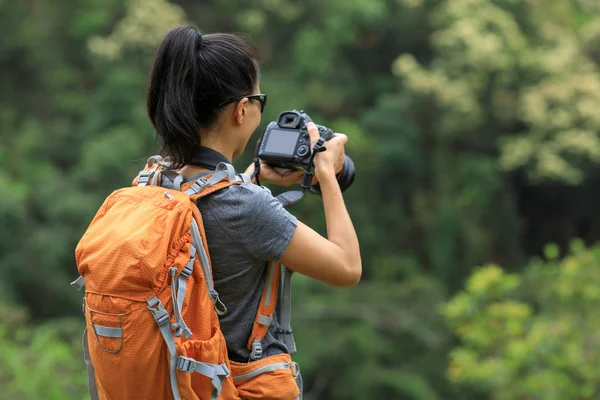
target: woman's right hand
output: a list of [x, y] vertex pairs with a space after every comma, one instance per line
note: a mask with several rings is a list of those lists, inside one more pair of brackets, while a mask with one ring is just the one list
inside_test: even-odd
[[[314, 159], [315, 171], [317, 178], [322, 174], [331, 173], [336, 174], [342, 170], [344, 161], [345, 151], [344, 145], [348, 142], [348, 137], [344, 134], [336, 133], [334, 138], [327, 141], [322, 145], [326, 148], [326, 150], [317, 154]], [[320, 137], [317, 126], [312, 122], [308, 122], [307, 128], [311, 143], [311, 150], [314, 146]]]

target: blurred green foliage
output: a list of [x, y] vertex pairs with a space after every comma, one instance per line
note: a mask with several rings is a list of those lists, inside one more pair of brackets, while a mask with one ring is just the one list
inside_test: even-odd
[[[599, 200], [600, 122], [600, 8], [595, 0], [277, 0], [87, 0], [0, 1], [0, 229], [0, 289], [11, 302], [1, 307], [16, 322], [0, 324], [0, 398], [82, 398], [85, 391], [85, 372], [79, 349], [81, 296], [67, 286], [76, 273], [73, 249], [100, 204], [112, 190], [128, 184], [154, 150], [153, 130], [145, 113], [144, 93], [153, 52], [163, 33], [176, 24], [191, 22], [203, 32], [238, 32], [258, 47], [263, 67], [261, 89], [271, 97], [259, 131], [283, 109], [302, 108], [318, 121], [350, 136], [347, 150], [357, 165], [357, 180], [345, 196], [360, 239], [364, 265], [363, 283], [349, 290], [335, 290], [300, 276], [294, 279], [294, 317], [307, 400], [374, 398], [404, 400], [594, 398], [597, 378], [593, 371], [594, 338], [575, 331], [594, 331], [596, 249], [581, 250], [560, 261], [575, 236], [590, 246], [600, 238]], [[319, 198], [312, 196], [290, 210], [320, 232], [326, 232]], [[446, 300], [462, 288], [474, 265], [503, 265], [479, 270], [467, 282], [466, 291], [444, 306]], [[251, 161], [249, 152], [235, 164], [241, 170]], [[545, 254], [551, 261], [535, 261], [524, 267], [532, 256]], [[573, 263], [579, 265], [574, 276], [563, 276]]]
[[80, 326], [72, 321], [57, 320], [40, 326], [33, 326], [24, 311], [13, 305], [9, 307], [3, 301], [0, 305], [0, 312], [3, 317], [0, 323], [0, 384], [2, 388], [0, 392], [0, 400], [33, 399], [57, 400], [72, 399], [84, 399], [88, 397], [86, 372], [82, 368], [80, 355], [83, 348], [79, 341], [75, 341], [74, 337], [81, 337]]
[[465, 290], [454, 297], [444, 309], [445, 315], [462, 344], [451, 352], [450, 378], [456, 382], [481, 386], [491, 390], [491, 398], [495, 400], [524, 399], [565, 400], [596, 399], [600, 394], [600, 385], [598, 348], [600, 343], [596, 332], [600, 323], [597, 310], [600, 305], [600, 247], [596, 246], [586, 249], [580, 241], [573, 241], [571, 254], [560, 260], [555, 245], [547, 246], [546, 259], [534, 258], [521, 274], [507, 274], [497, 265], [488, 265], [479, 269], [468, 279]]

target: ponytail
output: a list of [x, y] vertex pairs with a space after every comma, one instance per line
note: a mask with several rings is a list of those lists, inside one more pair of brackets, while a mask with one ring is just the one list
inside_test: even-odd
[[172, 168], [180, 168], [192, 159], [201, 144], [200, 132], [212, 127], [220, 115], [222, 102], [252, 93], [258, 82], [258, 69], [253, 52], [242, 39], [230, 34], [214, 34], [202, 36], [196, 29], [190, 26], [181, 26], [173, 29], [164, 37], [156, 53], [150, 77], [147, 98], [147, 108], [149, 116], [156, 130], [157, 137], [162, 147], [162, 153], [170, 157], [173, 163]]

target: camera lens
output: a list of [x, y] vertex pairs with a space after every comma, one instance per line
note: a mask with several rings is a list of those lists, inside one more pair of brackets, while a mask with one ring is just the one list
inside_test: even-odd
[[[345, 155], [344, 158], [344, 162], [341, 174], [338, 178], [338, 183], [342, 192], [344, 192], [347, 188], [351, 186], [354, 181], [355, 177], [355, 168], [354, 164], [352, 160], [349, 156]], [[320, 186], [318, 182], [317, 184], [311, 186], [311, 192], [318, 194], [321, 194]]]

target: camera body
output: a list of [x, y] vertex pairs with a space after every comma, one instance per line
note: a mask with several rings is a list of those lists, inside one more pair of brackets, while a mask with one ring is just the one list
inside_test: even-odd
[[[271, 166], [292, 169], [296, 169], [308, 166], [311, 153], [311, 147], [310, 138], [307, 129], [307, 123], [312, 121], [310, 117], [302, 111], [292, 110], [281, 112], [276, 121], [268, 123], [258, 147], [258, 157], [266, 162]], [[320, 135], [326, 141], [332, 139], [334, 135], [333, 131], [325, 126], [317, 125]]]
[[[304, 111], [290, 110], [279, 114], [277, 120], [269, 123], [257, 145], [255, 156], [255, 162], [262, 160], [272, 167], [276, 168], [297, 169], [308, 169], [312, 152], [310, 139], [307, 129], [307, 123], [313, 121]], [[351, 186], [355, 178], [355, 169], [353, 161], [349, 156], [345, 154], [342, 170], [337, 176], [338, 184], [343, 192]], [[332, 130], [324, 126], [316, 124], [320, 135], [326, 142], [336, 136]], [[319, 182], [310, 186], [310, 191], [317, 194], [321, 194]]]

